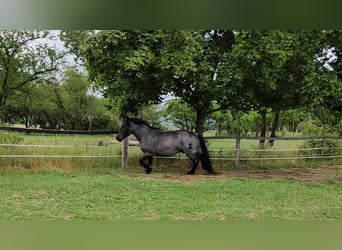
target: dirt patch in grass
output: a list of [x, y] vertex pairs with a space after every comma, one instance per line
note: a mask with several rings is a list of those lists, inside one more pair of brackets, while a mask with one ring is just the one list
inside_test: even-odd
[[141, 175], [142, 178], [146, 178], [167, 179], [188, 182], [211, 180], [218, 178], [223, 178], [227, 179], [234, 178], [261, 179], [283, 179], [299, 181], [321, 182], [330, 181], [342, 181], [342, 166], [321, 166], [323, 167], [319, 167], [291, 168], [285, 168], [265, 170], [240, 170], [218, 171], [216, 175], [210, 175], [206, 174], [203, 170], [199, 169], [198, 170], [195, 175], [187, 175], [184, 173], [179, 172], [161, 173], [155, 172], [150, 175]]

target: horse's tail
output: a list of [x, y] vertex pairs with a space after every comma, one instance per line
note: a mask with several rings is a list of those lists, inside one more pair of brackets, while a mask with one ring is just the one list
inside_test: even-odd
[[199, 139], [200, 144], [202, 152], [201, 158], [201, 162], [203, 169], [207, 170], [209, 174], [214, 174], [215, 172], [212, 167], [212, 165], [209, 154], [208, 150], [206, 146], [204, 138], [199, 134], [197, 134], [197, 135]]

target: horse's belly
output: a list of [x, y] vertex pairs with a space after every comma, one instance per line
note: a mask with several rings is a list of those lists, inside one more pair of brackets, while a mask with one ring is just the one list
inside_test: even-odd
[[154, 155], [159, 156], [172, 156], [182, 151], [182, 149], [180, 145], [172, 140], [168, 140], [168, 138], [163, 138], [163, 140], [159, 140], [157, 143], [152, 146], [150, 145], [149, 147], [142, 145], [141, 144], [143, 152], [148, 152]]
[[155, 152], [155, 155], [158, 156], [172, 156], [180, 152], [180, 150], [170, 150], [166, 149], [164, 150], [159, 150]]
[[164, 143], [160, 145], [156, 148], [156, 149], [154, 153], [159, 156], [171, 156], [176, 154], [181, 151], [181, 148], [179, 147], [178, 146], [165, 144]]

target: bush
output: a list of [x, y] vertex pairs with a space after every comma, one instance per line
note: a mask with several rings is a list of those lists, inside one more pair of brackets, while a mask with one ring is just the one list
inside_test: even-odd
[[322, 128], [317, 126], [311, 122], [305, 121], [303, 121], [299, 123], [297, 129], [298, 127], [298, 132], [300, 132], [304, 135], [302, 136], [318, 136], [322, 135]]
[[[322, 140], [312, 140], [305, 142], [303, 146], [301, 148], [307, 149], [308, 150], [303, 150], [302, 152], [304, 156], [314, 157], [321, 156], [331, 156], [338, 155], [342, 154], [341, 144], [342, 143], [336, 140], [326, 140], [324, 145], [324, 141]], [[324, 150], [323, 147], [323, 145], [324, 146]]]

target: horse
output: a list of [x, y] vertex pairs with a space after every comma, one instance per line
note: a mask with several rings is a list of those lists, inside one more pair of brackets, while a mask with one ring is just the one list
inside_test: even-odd
[[148, 175], [152, 172], [152, 168], [153, 156], [163, 156], [170, 157], [180, 152], [185, 154], [191, 160], [191, 169], [186, 173], [193, 176], [200, 161], [203, 169], [204, 169], [210, 174], [214, 174], [207, 147], [202, 136], [186, 130], [166, 131], [150, 126], [146, 121], [136, 118], [130, 118], [126, 117], [126, 118], [117, 134], [116, 139], [121, 142], [125, 138], [131, 134], [135, 136], [140, 143], [141, 150], [145, 154], [138, 160]]

